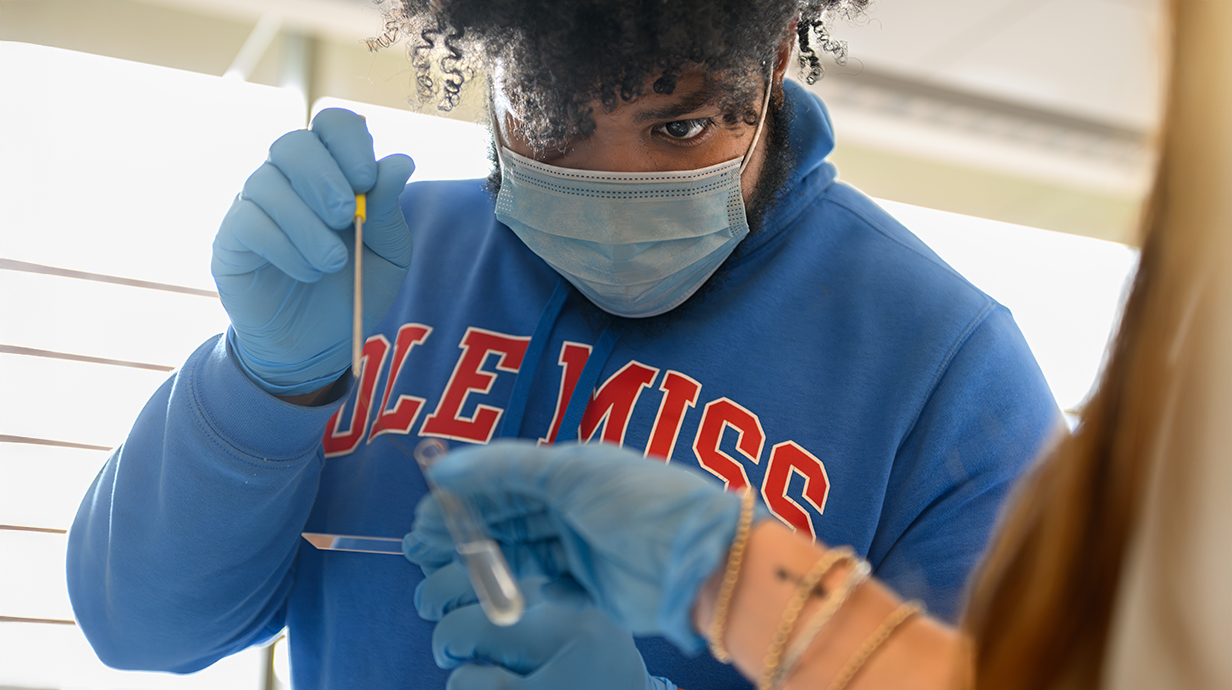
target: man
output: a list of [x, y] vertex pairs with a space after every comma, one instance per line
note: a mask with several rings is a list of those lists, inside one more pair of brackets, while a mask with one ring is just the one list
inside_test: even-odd
[[[528, 686], [747, 688], [738, 674], [708, 657], [689, 658], [661, 639], [634, 641], [596, 612], [540, 603], [499, 640], [490, 629], [436, 630], [412, 608], [432, 619], [467, 602], [459, 568], [447, 565], [427, 580], [402, 558], [314, 550], [298, 537], [304, 531], [399, 537], [409, 529], [424, 483], [407, 450], [419, 436], [482, 444], [498, 437], [616, 442], [658, 459], [698, 467], [734, 491], [750, 487], [782, 521], [827, 543], [852, 545], [887, 583], [950, 618], [1006, 489], [1058, 422], [1050, 392], [1007, 311], [964, 281], [866, 197], [836, 181], [829, 124], [820, 101], [783, 79], [794, 43], [815, 67], [812, 40], [831, 46], [824, 22], [848, 2], [540, 2], [405, 2], [391, 10], [389, 39], [405, 31], [423, 88], [450, 103], [476, 67], [491, 73], [496, 195], [479, 181], [403, 185], [414, 167], [404, 155], [376, 161], [361, 118], [337, 109], [277, 141], [222, 222], [212, 265], [233, 328], [200, 348], [154, 397], [85, 498], [70, 538], [69, 584], [80, 625], [104, 662], [121, 667], [192, 671], [288, 628], [295, 687], [444, 687], [446, 668], [460, 664]], [[367, 194], [364, 259], [366, 344], [358, 377], [348, 376], [354, 197]], [[426, 68], [435, 60], [447, 77], [435, 82]]]

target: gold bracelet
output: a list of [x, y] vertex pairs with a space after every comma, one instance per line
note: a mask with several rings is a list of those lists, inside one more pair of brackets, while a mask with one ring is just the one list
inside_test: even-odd
[[866, 560], [859, 559], [843, 582], [824, 602], [821, 609], [811, 618], [792, 642], [776, 675], [772, 682], [772, 687], [777, 687], [791, 674], [822, 629], [830, 622], [856, 589], [868, 579], [871, 573], [871, 567]]
[[741, 511], [734, 540], [730, 548], [723, 580], [716, 601], [710, 629], [710, 650], [713, 657], [723, 663], [731, 663], [731, 657], [723, 642], [729, 606], [739, 574], [751, 527], [755, 504], [755, 498], [751, 490], [746, 488], [741, 500]]
[[830, 550], [818, 560], [799, 582], [792, 598], [786, 606], [778, 628], [767, 652], [763, 665], [762, 676], [758, 686], [759, 690], [772, 690], [774, 686], [772, 681], [777, 677], [783, 649], [799, 615], [817, 583], [840, 561], [855, 561], [855, 555], [849, 547], [840, 547]]
[[846, 687], [872, 656], [885, 642], [895, 630], [907, 620], [924, 609], [922, 602], [915, 600], [904, 603], [896, 608], [882, 623], [876, 631], [869, 636], [841, 670], [829, 686], [827, 690], [841, 690]]

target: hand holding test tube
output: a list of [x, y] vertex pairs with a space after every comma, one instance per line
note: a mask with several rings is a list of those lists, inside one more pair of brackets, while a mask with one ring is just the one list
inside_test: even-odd
[[425, 439], [416, 446], [413, 454], [421, 469], [428, 484], [440, 507], [457, 551], [462, 558], [483, 611], [492, 623], [499, 626], [513, 625], [520, 619], [525, 607], [524, 598], [497, 543], [489, 535], [485, 525], [474, 510], [463, 498], [435, 486], [428, 477], [428, 470], [447, 453], [445, 443], [437, 439]]
[[[424, 475], [425, 480], [439, 503], [456, 550], [462, 558], [483, 611], [492, 624], [508, 627], [519, 621], [525, 609], [525, 600], [497, 543], [490, 537], [485, 524], [466, 500], [435, 486], [428, 477], [427, 471], [447, 453], [447, 446], [438, 439], [425, 439], [418, 444], [412, 454]], [[326, 550], [402, 555], [401, 539], [394, 538], [304, 532], [302, 536], [316, 548]], [[401, 447], [400, 443], [394, 442], [395, 447]]]

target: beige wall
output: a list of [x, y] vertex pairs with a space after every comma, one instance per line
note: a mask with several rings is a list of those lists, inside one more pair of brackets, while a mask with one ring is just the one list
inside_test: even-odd
[[1135, 245], [1140, 201], [1138, 197], [1086, 189], [921, 158], [866, 146], [842, 143], [840, 130], [840, 140], [832, 159], [838, 167], [841, 178], [873, 196], [963, 214]]

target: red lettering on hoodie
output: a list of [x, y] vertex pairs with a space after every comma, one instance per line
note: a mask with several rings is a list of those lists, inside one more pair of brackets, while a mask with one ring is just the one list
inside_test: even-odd
[[701, 384], [685, 374], [669, 369], [658, 388], [664, 392], [645, 452], [645, 457], [659, 458], [666, 462], [670, 461], [687, 409], [695, 407], [701, 388]]
[[512, 336], [470, 326], [465, 334], [459, 347], [462, 351], [436, 410], [425, 419], [419, 435], [446, 438], [465, 442], [489, 443], [504, 409], [489, 405], [479, 404], [470, 418], [462, 417], [461, 412], [469, 396], [473, 393], [486, 394], [490, 392], [497, 374], [482, 368], [489, 355], [497, 354], [496, 371], [517, 374], [531, 337]]
[[392, 408], [388, 406], [391, 393], [394, 389], [398, 377], [415, 345], [423, 344], [431, 333], [433, 328], [421, 324], [409, 323], [400, 328], [396, 337], [393, 354], [382, 400], [368, 437], [369, 444], [375, 437], [385, 433], [407, 434], [415, 422], [425, 402], [425, 398], [402, 394], [398, 396]]
[[362, 350], [360, 369], [360, 385], [349, 420], [349, 426], [345, 431], [341, 427], [346, 406], [338, 409], [327, 423], [325, 435], [322, 442], [325, 457], [332, 457], [351, 453], [359, 446], [367, 429], [369, 414], [375, 395], [376, 381], [381, 370], [390, 347], [389, 341], [382, 335], [377, 334], [367, 340]]
[[693, 444], [693, 450], [700, 466], [722, 480], [729, 491], [740, 491], [750, 485], [747, 473], [740, 461], [730, 456], [720, 448], [724, 430], [731, 426], [738, 434], [736, 450], [754, 464], [758, 464], [765, 440], [765, 434], [759, 418], [747, 409], [724, 396], [707, 404]]
[[786, 494], [792, 472], [801, 475], [805, 481], [803, 497], [819, 514], [823, 513], [829, 491], [830, 483], [824, 465], [820, 460], [793, 441], [773, 445], [761, 492], [767, 507], [781, 520], [798, 531], [807, 532], [815, 542], [816, 533], [808, 514], [800, 504]]
[[583, 441], [591, 441], [601, 424], [603, 428], [602, 441], [623, 445], [632, 410], [641, 394], [642, 390], [650, 385], [658, 375], [659, 369], [631, 361], [606, 380], [591, 396], [580, 423], [578, 438]]

